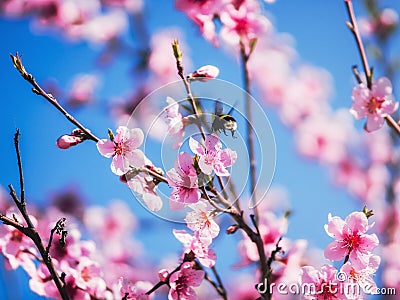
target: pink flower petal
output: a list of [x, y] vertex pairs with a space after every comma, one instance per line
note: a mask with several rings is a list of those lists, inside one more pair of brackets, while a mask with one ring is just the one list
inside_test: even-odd
[[333, 261], [337, 261], [342, 259], [346, 256], [348, 251], [347, 247], [343, 247], [343, 243], [337, 241], [333, 241], [325, 248], [324, 252], [324, 256], [328, 259]]
[[125, 159], [120, 155], [115, 155], [112, 160], [111, 167], [112, 172], [115, 174], [120, 176], [125, 174], [129, 169], [129, 165]]
[[385, 77], [380, 77], [382, 78], [379, 78], [373, 83], [372, 88], [372, 94], [376, 97], [381, 98], [385, 98], [390, 95], [392, 94], [392, 85], [389, 79]]
[[191, 137], [190, 136], [189, 142], [189, 146], [192, 152], [196, 154], [201, 156], [205, 154], [204, 149], [204, 147], [197, 141]]
[[384, 122], [384, 118], [382, 116], [375, 114], [374, 115], [370, 115], [367, 120], [367, 122], [365, 128], [365, 129], [367, 132], [371, 132], [379, 129], [383, 126]]
[[207, 175], [211, 175], [211, 174], [213, 170], [213, 166], [211, 164], [207, 164], [206, 161], [206, 156], [201, 156], [198, 163], [200, 168], [203, 173]]
[[139, 168], [145, 165], [145, 157], [144, 153], [140, 150], [138, 149], [136, 149], [132, 151], [126, 153], [126, 161], [128, 164], [128, 166], [132, 166], [136, 168]]
[[100, 154], [108, 158], [112, 157], [115, 153], [115, 143], [109, 140], [103, 139], [97, 143], [98, 152], [99, 150]]

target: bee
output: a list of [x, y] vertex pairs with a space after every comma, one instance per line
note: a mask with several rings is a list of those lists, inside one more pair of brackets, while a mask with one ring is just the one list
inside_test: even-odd
[[223, 109], [222, 104], [220, 101], [216, 100], [215, 104], [215, 108], [214, 119], [212, 125], [212, 131], [215, 132], [221, 132], [221, 131], [226, 135], [227, 135], [226, 131], [231, 131], [232, 137], [235, 138], [234, 134], [237, 129], [237, 123], [235, 119], [230, 115], [234, 108], [233, 106], [227, 114], [223, 114]]

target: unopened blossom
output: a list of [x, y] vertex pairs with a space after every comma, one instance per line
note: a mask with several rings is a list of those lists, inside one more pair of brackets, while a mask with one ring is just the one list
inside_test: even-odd
[[198, 164], [202, 172], [207, 175], [211, 175], [213, 170], [217, 176], [229, 176], [230, 174], [226, 167], [232, 166], [236, 162], [237, 156], [237, 152], [228, 148], [222, 150], [222, 145], [217, 135], [211, 134], [206, 137], [204, 146], [191, 137], [189, 141], [190, 148], [193, 152], [199, 156], [199, 160]]
[[173, 190], [170, 196], [170, 205], [171, 209], [182, 209], [185, 205], [197, 203], [200, 199], [200, 191], [198, 187], [197, 174], [193, 166], [193, 159], [191, 155], [185, 152], [180, 152], [175, 162], [174, 168], [168, 171], [166, 175], [167, 175], [168, 184], [173, 188]]
[[195, 232], [199, 232], [199, 235], [203, 237], [215, 238], [219, 233], [220, 229], [218, 224], [214, 220], [215, 215], [215, 211], [211, 208], [203, 201], [198, 201], [200, 202], [188, 206], [194, 210], [189, 212], [188, 212], [185, 219], [188, 228]]
[[325, 230], [329, 236], [335, 239], [335, 241], [331, 242], [326, 248], [324, 253], [326, 258], [333, 261], [343, 260], [348, 255], [352, 264], [358, 268], [363, 268], [368, 265], [371, 251], [378, 246], [379, 242], [376, 234], [365, 234], [373, 225], [369, 225], [366, 215], [362, 212], [353, 212], [343, 220], [339, 217], [332, 217], [330, 213], [328, 216], [328, 224], [325, 225]]
[[204, 270], [198, 270], [193, 268], [194, 264], [193, 262], [184, 262], [181, 266], [179, 271], [172, 274], [169, 281], [171, 287], [169, 292], [168, 299], [171, 300], [178, 300], [182, 299], [189, 300], [193, 300], [198, 299], [195, 290], [191, 287], [199, 287], [204, 278]]
[[72, 134], [67, 134], [63, 135], [57, 139], [56, 144], [57, 147], [61, 149], [68, 149], [71, 147], [83, 142], [86, 138], [86, 135], [81, 129], [77, 128], [70, 133]]
[[166, 99], [168, 106], [164, 108], [165, 116], [165, 121], [168, 126], [168, 133], [172, 138], [174, 142], [172, 148], [177, 149], [182, 145], [184, 134], [184, 127], [183, 118], [179, 110], [179, 105], [172, 97], [167, 97]]
[[317, 300], [326, 300], [347, 299], [346, 295], [340, 291], [344, 290], [339, 286], [343, 283], [338, 280], [337, 275], [338, 272], [337, 269], [330, 265], [323, 265], [320, 270], [316, 269], [312, 266], [306, 266], [302, 267], [303, 275], [302, 273], [301, 280], [303, 286], [307, 284], [312, 287], [303, 297], [304, 299]]
[[398, 103], [393, 101], [392, 90], [392, 85], [389, 79], [385, 77], [382, 77], [373, 82], [371, 89], [368, 88], [366, 84], [362, 83], [352, 89], [352, 98], [354, 102], [349, 112], [357, 119], [367, 118], [367, 122], [364, 129], [369, 132], [374, 131], [382, 127], [386, 117], [395, 112], [398, 108]]
[[205, 82], [216, 78], [219, 74], [219, 70], [216, 66], [211, 65], [207, 65], [203, 66], [187, 76], [191, 80], [197, 80], [203, 82]]
[[102, 155], [108, 158], [112, 157], [111, 170], [117, 175], [122, 175], [128, 172], [131, 166], [138, 168], [142, 167], [145, 163], [145, 157], [142, 151], [137, 148], [143, 143], [144, 135], [141, 129], [138, 128], [130, 129], [125, 126], [119, 126], [116, 131], [117, 133], [112, 141], [104, 139], [100, 140], [97, 144], [97, 148]]
[[[358, 284], [363, 290], [367, 294], [372, 294], [376, 292], [377, 286], [372, 276], [375, 274], [378, 269], [381, 260], [379, 256], [373, 254], [369, 256], [368, 265], [364, 268], [359, 268], [348, 262], [341, 267], [341, 272], [346, 273], [348, 281]], [[361, 298], [356, 298], [359, 299]]]
[[188, 253], [193, 252], [201, 264], [207, 267], [211, 267], [215, 265], [216, 259], [216, 255], [214, 251], [208, 247], [211, 243], [211, 239], [207, 237], [201, 237], [197, 232], [193, 235], [189, 234], [186, 230], [178, 230], [174, 229], [173, 232], [174, 236], [183, 244], [184, 248], [184, 253]]

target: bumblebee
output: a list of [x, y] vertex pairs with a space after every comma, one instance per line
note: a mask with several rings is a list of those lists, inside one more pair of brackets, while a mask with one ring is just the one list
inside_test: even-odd
[[230, 115], [233, 110], [233, 106], [227, 114], [223, 114], [223, 109], [222, 104], [220, 101], [216, 100], [215, 104], [215, 108], [214, 119], [212, 125], [212, 131], [215, 132], [222, 132], [226, 135], [227, 135], [226, 131], [231, 131], [232, 137], [235, 138], [234, 134], [237, 129], [237, 123], [235, 119]]

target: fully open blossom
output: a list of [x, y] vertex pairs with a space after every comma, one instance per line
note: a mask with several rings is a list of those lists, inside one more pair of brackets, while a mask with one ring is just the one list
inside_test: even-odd
[[173, 188], [173, 190], [170, 196], [170, 205], [171, 209], [182, 209], [185, 205], [197, 203], [199, 200], [201, 195], [198, 186], [197, 178], [197, 174], [193, 166], [193, 159], [191, 155], [185, 152], [180, 152], [175, 162], [174, 168], [168, 171], [166, 175], [167, 175], [168, 184]]
[[395, 112], [398, 108], [398, 102], [393, 102], [392, 89], [392, 85], [389, 79], [385, 77], [382, 77], [373, 82], [371, 89], [368, 88], [366, 84], [362, 83], [355, 87], [352, 92], [352, 98], [354, 102], [350, 110], [351, 114], [357, 119], [361, 119], [367, 117], [367, 122], [365, 128], [368, 132], [374, 131], [382, 127], [385, 117]]
[[329, 213], [328, 220], [328, 224], [325, 225], [325, 230], [329, 236], [335, 239], [335, 241], [331, 242], [326, 248], [324, 253], [326, 258], [335, 261], [341, 260], [348, 256], [353, 265], [359, 268], [363, 268], [368, 265], [371, 252], [379, 243], [376, 234], [365, 234], [373, 225], [368, 225], [368, 220], [366, 216], [363, 212], [353, 212], [343, 220], [338, 216], [333, 217]]
[[221, 36], [228, 43], [237, 45], [241, 42], [243, 42], [245, 46], [249, 46], [250, 40], [258, 37], [266, 33], [272, 26], [269, 20], [261, 14], [258, 1], [248, 0], [239, 2], [239, 6], [235, 5], [237, 3], [233, 3], [229, 5], [221, 12], [220, 17], [223, 26], [221, 30]]
[[213, 250], [209, 248], [211, 241], [212, 240], [206, 237], [200, 237], [197, 232], [193, 236], [184, 230], [178, 230], [174, 229], [173, 232], [174, 236], [183, 244], [184, 248], [184, 253], [188, 253], [193, 252], [198, 259], [200, 263], [207, 267], [211, 267], [215, 265], [216, 258], [216, 254]]
[[199, 287], [204, 277], [204, 270], [198, 270], [193, 268], [193, 262], [184, 262], [181, 266], [179, 271], [172, 274], [170, 278], [170, 289], [168, 297], [169, 300], [179, 300], [177, 299], [193, 300], [197, 299], [196, 293], [192, 287]]
[[[378, 269], [381, 260], [379, 256], [375, 255], [370, 255], [369, 258], [368, 265], [364, 268], [361, 269], [355, 266], [348, 262], [341, 267], [341, 272], [344, 272], [347, 276], [348, 282], [357, 283], [363, 290], [367, 294], [372, 294], [376, 292], [377, 286], [375, 282], [372, 277]], [[361, 299], [360, 294], [356, 299]], [[356, 296], [358, 295], [353, 295]]]
[[339, 286], [343, 283], [338, 280], [337, 276], [338, 270], [330, 265], [323, 265], [320, 270], [316, 269], [311, 266], [304, 266], [302, 269], [303, 273], [301, 279], [303, 285], [307, 284], [311, 287], [309, 292], [303, 296], [304, 299], [317, 300], [328, 300], [343, 299], [347, 299], [346, 295], [340, 291], [344, 290]]
[[145, 156], [141, 150], [137, 149], [143, 142], [144, 136], [142, 130], [138, 128], [130, 129], [125, 126], [119, 126], [113, 141], [104, 139], [100, 140], [97, 144], [97, 147], [100, 153], [104, 156], [110, 158], [112, 157], [111, 170], [117, 175], [122, 175], [128, 172], [131, 166], [138, 168], [142, 167], [145, 163]]
[[172, 135], [171, 136], [174, 142], [172, 148], [176, 149], [180, 147], [183, 141], [184, 133], [184, 127], [183, 118], [179, 110], [179, 105], [172, 97], [167, 97], [166, 102], [167, 100], [168, 106], [164, 108], [165, 116], [165, 120], [168, 126], [168, 135]]
[[216, 67], [212, 65], [207, 65], [198, 69], [192, 73], [187, 76], [191, 79], [189, 80], [197, 80], [203, 82], [210, 81], [208, 80], [214, 79], [218, 76], [219, 72], [219, 69]]
[[199, 232], [199, 235], [203, 237], [215, 238], [219, 233], [220, 229], [218, 224], [214, 221], [215, 212], [212, 208], [208, 207], [207, 203], [203, 201], [199, 201], [199, 202], [195, 204], [189, 205], [193, 210], [193, 211], [187, 213], [185, 220], [188, 228], [195, 232]]
[[195, 154], [199, 155], [199, 166], [201, 170], [204, 174], [210, 175], [214, 169], [216, 175], [221, 176], [230, 176], [229, 171], [225, 168], [232, 166], [236, 161], [237, 157], [237, 153], [229, 148], [222, 150], [222, 145], [217, 135], [211, 134], [206, 137], [205, 142], [205, 147], [191, 137], [189, 143], [190, 148]]
[[121, 298], [126, 297], [123, 299], [132, 300], [145, 300], [153, 298], [153, 297], [145, 294], [146, 292], [150, 290], [153, 286], [154, 285], [149, 282], [145, 281], [137, 281], [134, 285], [125, 278], [120, 278], [118, 284], [120, 288], [120, 294]]

